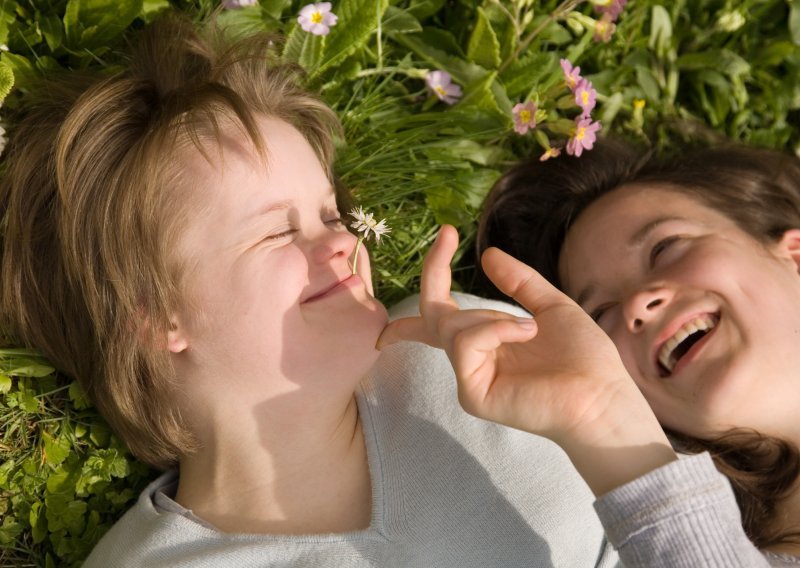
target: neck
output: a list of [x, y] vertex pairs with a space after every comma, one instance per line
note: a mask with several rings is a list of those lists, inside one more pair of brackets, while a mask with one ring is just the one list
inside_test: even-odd
[[201, 433], [201, 450], [181, 460], [179, 489], [175, 499], [201, 518], [225, 532], [288, 534], [305, 534], [341, 532], [363, 529], [369, 525], [371, 510], [371, 489], [365, 444], [355, 397], [351, 395], [345, 403], [336, 407], [329, 402], [320, 406], [287, 403], [287, 399], [255, 405], [249, 421], [241, 408], [233, 409], [238, 415], [224, 414], [206, 421], [212, 425]]

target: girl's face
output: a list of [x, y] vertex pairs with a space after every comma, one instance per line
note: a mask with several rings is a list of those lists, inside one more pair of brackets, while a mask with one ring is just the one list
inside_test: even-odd
[[774, 436], [796, 421], [798, 390], [795, 377], [800, 366], [800, 296], [800, 230], [787, 231], [779, 242], [766, 246], [753, 239], [729, 219], [688, 196], [667, 187], [627, 186], [608, 193], [589, 206], [570, 228], [561, 251], [559, 271], [564, 290], [584, 308], [613, 339], [626, 366], [664, 426], [693, 436], [707, 436], [736, 427], [749, 427]]
[[355, 385], [343, 383], [360, 379], [378, 357], [374, 345], [387, 320], [385, 308], [373, 297], [368, 256], [362, 247], [357, 275], [351, 275], [351, 261], [356, 242], [337, 209], [335, 193], [311, 146], [295, 128], [280, 120], [263, 117], [258, 120], [268, 156], [266, 169], [242, 134], [224, 146], [224, 155], [210, 165], [197, 154], [190, 165], [190, 174], [199, 181], [195, 199], [202, 200], [201, 213], [192, 218], [180, 244], [181, 257], [186, 259], [187, 308], [177, 315], [176, 328], [170, 335], [170, 350], [190, 358], [208, 376], [218, 376], [218, 388], [242, 393], [255, 401], [302, 388], [318, 393], [321, 402], [337, 388], [351, 395]]

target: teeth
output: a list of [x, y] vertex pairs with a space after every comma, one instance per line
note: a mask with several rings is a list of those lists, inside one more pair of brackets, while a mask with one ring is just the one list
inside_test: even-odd
[[677, 358], [673, 355], [675, 348], [683, 342], [689, 336], [700, 331], [708, 331], [714, 328], [717, 323], [717, 318], [711, 315], [704, 315], [696, 317], [685, 324], [670, 338], [663, 344], [658, 354], [658, 360], [664, 368], [671, 373], [674, 367], [677, 362]]

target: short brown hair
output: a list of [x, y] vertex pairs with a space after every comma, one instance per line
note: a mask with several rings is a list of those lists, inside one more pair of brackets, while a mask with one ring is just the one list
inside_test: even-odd
[[255, 113], [281, 119], [294, 126], [308, 140], [333, 182], [334, 136], [341, 130], [334, 112], [298, 86], [296, 68], [275, 62], [273, 37], [257, 36], [234, 40], [212, 22], [202, 31], [194, 24], [171, 16], [144, 30], [126, 70], [110, 77], [86, 76], [50, 77], [32, 94], [37, 100], [26, 109], [12, 135], [5, 158], [7, 169], [0, 184], [0, 212], [4, 221], [1, 304], [5, 326], [27, 344], [41, 350], [61, 371], [78, 380], [104, 417], [137, 457], [157, 467], [167, 468], [196, 446], [174, 401], [174, 374], [165, 341], [170, 315], [181, 303], [181, 267], [170, 254], [188, 213], [192, 180], [185, 179], [176, 163], [180, 153], [193, 145], [202, 152], [211, 143], [222, 149], [221, 124], [235, 123], [263, 154]]

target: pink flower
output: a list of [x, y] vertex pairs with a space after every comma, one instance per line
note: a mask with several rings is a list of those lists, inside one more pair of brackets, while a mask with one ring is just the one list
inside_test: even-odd
[[454, 104], [462, 95], [462, 91], [460, 86], [453, 83], [450, 74], [444, 71], [432, 71], [426, 75], [426, 83], [428, 88], [441, 100], [450, 105]]
[[591, 112], [594, 108], [596, 104], [596, 97], [597, 93], [591, 82], [585, 79], [581, 79], [574, 91], [575, 99], [576, 104], [582, 108], [582, 117], [588, 117]]
[[580, 67], [573, 67], [570, 61], [566, 59], [561, 59], [560, 63], [565, 76], [566, 83], [570, 90], [574, 90], [582, 79], [580, 75]]
[[514, 106], [512, 110], [513, 115], [514, 127], [515, 132], [522, 135], [527, 133], [529, 129], [536, 129], [536, 119], [537, 105], [531, 101], [524, 103], [519, 103]]
[[578, 117], [576, 120], [576, 127], [572, 137], [567, 141], [566, 150], [569, 155], [580, 157], [584, 149], [591, 150], [596, 139], [596, 133], [601, 127], [600, 122], [594, 122], [588, 117]]
[[628, 0], [609, 0], [603, 5], [594, 4], [594, 11], [599, 14], [608, 15], [610, 22], [615, 22], [623, 10]]
[[224, 0], [223, 5], [224, 9], [237, 9], [257, 5], [259, 0]]
[[609, 42], [616, 28], [616, 26], [611, 19], [608, 13], [606, 13], [596, 22], [594, 31], [593, 40], [605, 43]]
[[539, 160], [543, 162], [555, 157], [559, 156], [561, 153], [560, 149], [556, 147], [550, 147], [540, 156]]
[[338, 21], [338, 17], [331, 11], [331, 2], [318, 2], [320, 3], [309, 4], [302, 8], [297, 19], [302, 29], [315, 35], [327, 35], [331, 27], [336, 25]]

